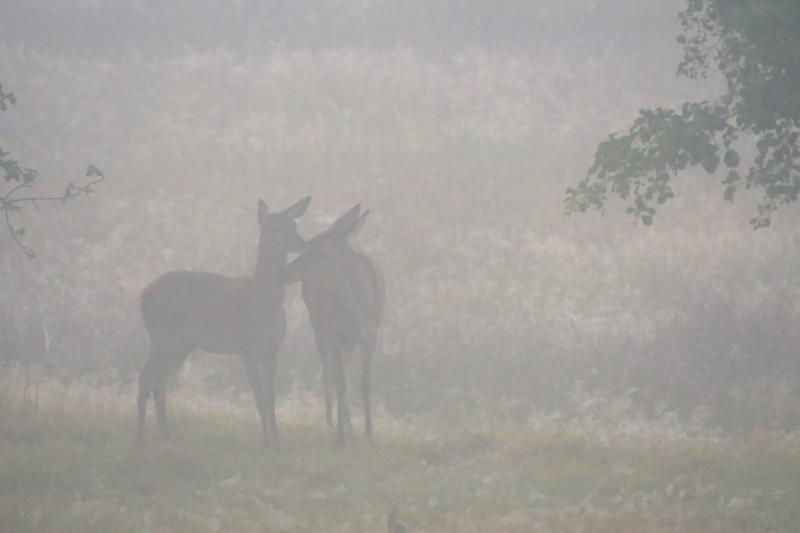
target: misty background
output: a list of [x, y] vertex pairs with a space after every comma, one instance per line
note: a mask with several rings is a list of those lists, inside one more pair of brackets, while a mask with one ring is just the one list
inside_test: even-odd
[[[137, 302], [142, 288], [161, 273], [176, 269], [206, 270], [234, 276], [252, 274], [257, 243], [256, 198], [280, 209], [310, 193], [314, 200], [298, 227], [308, 239], [358, 201], [372, 211], [357, 244], [383, 267], [387, 286], [387, 306], [374, 366], [374, 398], [384, 413], [396, 417], [430, 416], [467, 424], [489, 418], [523, 422], [533, 416], [587, 415], [606, 420], [648, 419], [734, 433], [766, 428], [795, 429], [800, 422], [798, 390], [800, 243], [794, 206], [777, 213], [769, 230], [753, 231], [748, 222], [756, 203], [744, 193], [732, 204], [722, 201], [721, 178], [688, 172], [675, 181], [677, 198], [664, 207], [653, 227], [635, 226], [614, 202], [605, 215], [564, 216], [564, 191], [584, 176], [599, 141], [628, 124], [640, 109], [715, 97], [724, 86], [717, 76], [692, 81], [674, 76], [681, 54], [677, 14], [684, 2], [619, 0], [573, 1], [408, 0], [122, 2], [5, 0], [0, 19], [0, 82], [19, 99], [0, 119], [3, 148], [41, 173], [36, 190], [58, 189], [92, 162], [107, 176], [93, 197], [27, 211], [19, 220], [39, 258], [29, 261], [5, 233], [0, 234], [0, 364], [8, 375], [31, 363], [39, 379], [102, 384], [130, 392], [149, 349]], [[292, 395], [321, 401], [320, 363], [297, 287], [288, 292], [289, 335], [280, 352], [280, 401]], [[238, 358], [194, 354], [179, 376], [179, 386], [226, 396], [251, 395]]]

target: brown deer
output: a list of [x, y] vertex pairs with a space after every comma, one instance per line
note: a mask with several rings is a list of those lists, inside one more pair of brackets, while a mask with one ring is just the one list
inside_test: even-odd
[[343, 444], [345, 427], [351, 427], [346, 396], [347, 380], [343, 359], [344, 353], [360, 348], [363, 363], [361, 381], [365, 434], [368, 439], [372, 437], [371, 407], [370, 402], [371, 366], [384, 307], [385, 291], [382, 272], [370, 257], [353, 249], [347, 239], [360, 230], [369, 212], [360, 215], [360, 206], [356, 205], [332, 224], [329, 229], [310, 240], [305, 251], [288, 265], [284, 271], [284, 278], [287, 283], [302, 281], [302, 297], [307, 307], [316, 343], [322, 361], [327, 423], [332, 426], [331, 389], [331, 377], [335, 384], [337, 404], [337, 444]]
[[153, 394], [159, 424], [166, 440], [170, 437], [166, 408], [166, 381], [177, 372], [191, 352], [198, 348], [208, 352], [237, 354], [242, 357], [248, 379], [252, 387], [260, 417], [265, 446], [280, 447], [275, 415], [275, 377], [277, 365], [277, 353], [288, 332], [284, 310], [284, 285], [281, 279], [288, 253], [301, 251], [306, 245], [298, 233], [295, 220], [305, 213], [312, 198], [307, 196], [282, 212], [271, 213], [262, 199], [258, 201], [259, 245], [255, 275], [243, 278], [232, 278], [213, 273], [188, 271], [175, 271], [164, 274], [144, 289], [141, 299], [141, 312], [151, 340], [151, 351], [139, 378], [137, 447], [143, 448], [146, 410], [149, 396]]

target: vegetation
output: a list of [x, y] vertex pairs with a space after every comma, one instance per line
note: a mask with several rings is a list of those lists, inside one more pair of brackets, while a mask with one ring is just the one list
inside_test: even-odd
[[[724, 209], [702, 190], [679, 209], [663, 213], [669, 226], [645, 234], [610, 216], [600, 226], [590, 219], [564, 219], [557, 199], [563, 190], [563, 177], [579, 171], [586, 144], [610, 123], [625, 121], [629, 101], [668, 96], [671, 77], [644, 86], [636, 68], [620, 71], [620, 79], [605, 75], [614, 64], [587, 57], [579, 68], [588, 83], [573, 88], [573, 62], [555, 53], [537, 62], [467, 53], [457, 62], [442, 63], [408, 51], [374, 52], [349, 50], [313, 55], [300, 52], [277, 53], [265, 58], [234, 57], [218, 52], [157, 59], [135, 57], [104, 67], [103, 77], [92, 78], [96, 64], [7, 52], [8, 70], [29, 69], [31, 79], [49, 78], [58, 89], [37, 96], [50, 125], [31, 153], [46, 169], [80, 166], [83, 153], [104, 153], [103, 169], [120, 177], [102, 200], [87, 198], [87, 209], [71, 211], [68, 223], [45, 211], [25, 222], [48, 261], [36, 264], [4, 254], [2, 303], [25, 302], [5, 307], [2, 328], [16, 329], [19, 350], [2, 352], [4, 364], [12, 368], [29, 356], [40, 373], [64, 378], [92, 374], [103, 382], [124, 385], [135, 379], [149, 348], [138, 305], [141, 289], [163, 272], [184, 267], [241, 276], [252, 271], [257, 239], [252, 190], [276, 206], [313, 193], [316, 202], [298, 228], [303, 236], [314, 235], [357, 200], [373, 211], [357, 242], [385, 268], [388, 307], [373, 371], [375, 399], [399, 417], [452, 406], [466, 424], [483, 400], [565, 414], [617, 400], [629, 401], [652, 417], [700, 418], [712, 427], [748, 431], [760, 426], [794, 427], [800, 418], [800, 403], [793, 383], [800, 340], [796, 331], [800, 244], [794, 237], [792, 219], [755, 239], [741, 218], [748, 205]], [[319, 392], [319, 365], [304, 307], [294, 289], [288, 293], [289, 336], [280, 354], [279, 373], [282, 395], [296, 387]], [[210, 391], [248, 387], [236, 358], [194, 356], [191, 360]], [[20, 131], [41, 130], [42, 118], [19, 120]], [[90, 110], [71, 106], [86, 92], [92, 99]], [[542, 177], [531, 190], [530, 169]], [[233, 102], [250, 102], [240, 113]], [[51, 337], [45, 354], [44, 331]]]
[[[170, 2], [115, 7], [108, 2], [12, 0], [0, 53], [2, 79], [25, 97], [25, 113], [3, 113], [0, 132], [4, 147], [39, 170], [43, 190], [62, 190], [47, 179], [93, 158], [115, 182], [104, 184], [104, 194], [81, 198], [81, 209], [15, 212], [29, 245], [48, 261], [28, 261], [5, 231], [0, 236], [0, 492], [0, 529], [159, 530], [233, 529], [382, 530], [392, 505], [412, 530], [579, 530], [596, 524], [599, 530], [791, 529], [797, 521], [800, 342], [800, 210], [782, 208], [772, 214], [770, 232], [753, 232], [748, 220], [758, 206], [739, 192], [735, 204], [721, 201], [714, 180], [670, 180], [676, 197], [658, 209], [659, 225], [634, 227], [622, 212], [564, 218], [562, 198], [567, 185], [589, 165], [597, 139], [632, 122], [635, 109], [717, 100], [725, 77], [675, 77], [671, 71], [685, 48], [674, 41], [681, 2], [522, 0], [504, 3], [475, 1], [326, 2], [343, 26], [320, 24], [318, 2], [296, 2], [273, 17], [252, 15], [252, 2], [233, 2], [224, 14], [210, 10], [217, 2], [197, 0], [190, 15]], [[136, 381], [149, 349], [139, 307], [141, 289], [166, 270], [194, 269], [236, 276], [252, 273], [258, 238], [254, 198], [284, 206], [310, 193], [315, 200], [297, 228], [303, 237], [315, 235], [357, 201], [372, 214], [354, 242], [382, 266], [387, 284], [386, 312], [372, 369], [376, 447], [354, 438], [345, 450], [333, 450], [334, 435], [325, 430], [319, 358], [297, 286], [287, 290], [288, 336], [279, 356], [278, 416], [286, 438], [280, 455], [261, 452], [252, 395], [239, 358], [196, 353], [168, 386], [175, 441], [163, 446], [152, 423], [146, 453], [134, 454]], [[732, 144], [746, 169], [755, 157], [744, 133]], [[411, 16], [430, 5], [427, 30]], [[362, 421], [353, 416], [354, 435], [362, 435]], [[350, 413], [361, 413], [356, 392]], [[356, 364], [348, 377], [358, 387]]]
[[[19, 196], [20, 192], [31, 188], [36, 180], [37, 172], [33, 169], [21, 166], [18, 161], [9, 158], [9, 153], [0, 148], [0, 167], [3, 171], [2, 181], [9, 185], [8, 189], [0, 194], [0, 209], [7, 229], [14, 242], [30, 257], [35, 257], [35, 251], [21, 240], [25, 234], [25, 227], [15, 227], [12, 221], [12, 213], [19, 213], [24, 205], [35, 205], [38, 209], [38, 204], [51, 201], [60, 201], [64, 202], [79, 195], [94, 192], [92, 187], [104, 179], [102, 172], [93, 165], [89, 166], [86, 173], [88, 182], [81, 185], [71, 182], [66, 186], [63, 194], [59, 196], [45, 196], [39, 195]], [[17, 101], [15, 95], [10, 92], [4, 92], [0, 83], [0, 111], [6, 111], [9, 105], [14, 105]]]
[[267, 454], [260, 447], [258, 419], [250, 397], [226, 398], [181, 394], [172, 406], [179, 435], [172, 445], [157, 443], [148, 453], [133, 450], [132, 390], [123, 395], [94, 384], [73, 383], [69, 388], [51, 382], [42, 387], [42, 407], [36, 415], [15, 411], [17, 388], [5, 381], [0, 426], [0, 525], [11, 531], [385, 531], [388, 512], [395, 505], [402, 520], [415, 531], [486, 531], [577, 530], [590, 526], [593, 531], [791, 530], [800, 518], [800, 448], [796, 436], [782, 439], [756, 437], [739, 442], [682, 433], [678, 428], [646, 424], [610, 432], [590, 420], [535, 420], [521, 426], [483, 422], [468, 428], [421, 422], [398, 422], [379, 416], [380, 437], [373, 446], [359, 439], [343, 450], [332, 447], [332, 436], [322, 429], [323, 412], [297, 397], [285, 400], [280, 414], [287, 451]]
[[[771, 214], [781, 206], [795, 202], [800, 192], [800, 64], [795, 51], [800, 47], [800, 4], [790, 0], [688, 0], [686, 9], [679, 15], [683, 31], [678, 40], [684, 47], [684, 57], [678, 69], [679, 75], [694, 78], [707, 75], [712, 65], [725, 77], [726, 91], [721, 97], [697, 102], [686, 102], [677, 110], [667, 108], [643, 109], [626, 134], [613, 135], [599, 146], [588, 175], [574, 188], [567, 189], [567, 212], [603, 209], [609, 194], [631, 201], [626, 211], [649, 226], [657, 207], [674, 197], [671, 178], [688, 167], [700, 166], [709, 174], [715, 175], [722, 164], [726, 174], [723, 180], [725, 198], [732, 202], [737, 188], [758, 189], [763, 195], [757, 215], [750, 220], [755, 229], [770, 226]], [[743, 159], [750, 164], [748, 171], [740, 171]]]

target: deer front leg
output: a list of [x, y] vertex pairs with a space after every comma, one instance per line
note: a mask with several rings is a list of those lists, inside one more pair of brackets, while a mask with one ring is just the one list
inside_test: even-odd
[[166, 408], [166, 392], [167, 394], [166, 382], [161, 382], [153, 389], [153, 394], [156, 411], [158, 422], [163, 434], [165, 441], [170, 442], [170, 431]]
[[276, 418], [276, 385], [277, 363], [277, 350], [272, 350], [263, 362], [264, 380], [266, 400], [266, 410], [272, 434], [272, 444], [276, 450], [280, 450], [280, 441]]
[[145, 445], [145, 426], [147, 405], [152, 389], [151, 376], [147, 366], [140, 372], [139, 381], [139, 389], [137, 401], [138, 409], [136, 446], [138, 450], [143, 450]]
[[266, 398], [261, 375], [261, 360], [258, 356], [252, 355], [243, 357], [243, 361], [246, 373], [252, 389], [260, 419], [262, 430], [262, 435], [265, 447], [269, 447], [270, 442], [269, 433], [269, 427]]
[[326, 421], [329, 428], [333, 426], [332, 411], [331, 367], [331, 356], [329, 348], [329, 338], [328, 325], [325, 319], [325, 314], [321, 312], [319, 305], [317, 300], [307, 299], [306, 302], [309, 312], [309, 317], [311, 324], [315, 342], [322, 366], [322, 382], [325, 404]]

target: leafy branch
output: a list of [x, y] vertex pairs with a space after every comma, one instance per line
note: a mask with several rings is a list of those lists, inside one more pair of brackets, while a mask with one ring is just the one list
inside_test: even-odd
[[[2, 179], [7, 183], [14, 183], [8, 191], [0, 197], [0, 207], [6, 227], [14, 242], [31, 258], [35, 257], [35, 251], [23, 242], [26, 231], [24, 227], [17, 227], [13, 222], [12, 213], [20, 213], [25, 205], [32, 205], [39, 209], [39, 202], [47, 202], [60, 201], [65, 204], [67, 200], [94, 192], [93, 186], [103, 181], [105, 177], [101, 170], [93, 165], [89, 166], [86, 172], [87, 183], [79, 184], [72, 182], [68, 183], [62, 195], [37, 195], [19, 196], [22, 192], [32, 188], [38, 174], [36, 170], [22, 166], [15, 160], [8, 158], [9, 153], [0, 148], [0, 168], [4, 173]], [[16, 99], [13, 93], [4, 91], [0, 83], [0, 111], [6, 111], [9, 105], [16, 105]]]
[[[713, 64], [726, 77], [727, 93], [712, 102], [685, 103], [679, 111], [660, 108], [643, 110], [626, 133], [612, 135], [598, 146], [593, 164], [580, 182], [567, 190], [565, 204], [567, 214], [595, 209], [603, 212], [609, 193], [629, 203], [625, 211], [648, 226], [652, 223], [657, 207], [673, 197], [670, 180], [689, 167], [699, 166], [713, 176], [723, 162], [727, 172], [722, 182], [725, 200], [732, 201], [738, 188], [757, 189], [762, 192], [762, 200], [750, 224], [757, 229], [769, 226], [772, 214], [782, 206], [796, 202], [800, 193], [800, 59], [796, 52], [800, 47], [800, 4], [783, 0], [687, 0], [687, 7], [679, 16], [683, 32], [676, 40], [684, 46], [684, 57], [678, 68], [678, 75], [690, 78], [704, 77]], [[756, 148], [749, 170], [740, 174], [741, 159], [739, 151], [745, 143]]]

